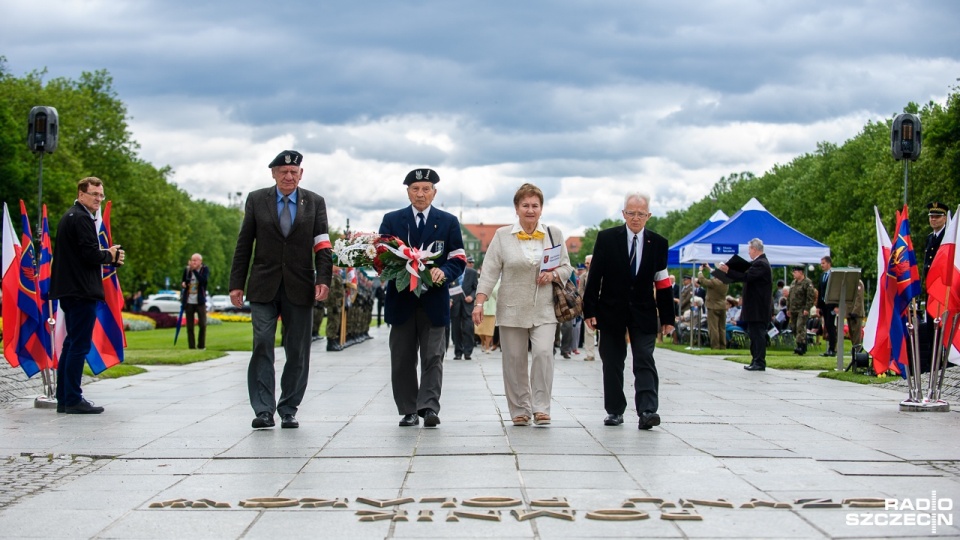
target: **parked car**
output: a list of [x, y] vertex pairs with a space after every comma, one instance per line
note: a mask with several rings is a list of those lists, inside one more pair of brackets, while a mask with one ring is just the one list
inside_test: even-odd
[[229, 295], [214, 295], [209, 298], [209, 306], [208, 311], [224, 311], [232, 307]]
[[222, 309], [222, 312], [227, 313], [236, 313], [240, 312], [245, 313], [250, 313], [251, 309], [250, 302], [244, 296], [243, 303], [243, 307], [238, 309], [233, 304], [228, 302], [228, 305]]
[[178, 296], [174, 294], [155, 294], [150, 296], [143, 302], [142, 311], [149, 312], [159, 312], [177, 315], [179, 313], [181, 306]]

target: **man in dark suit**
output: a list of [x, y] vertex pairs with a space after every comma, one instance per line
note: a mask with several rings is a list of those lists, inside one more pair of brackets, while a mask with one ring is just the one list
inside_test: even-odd
[[718, 268], [735, 281], [743, 282], [742, 306], [740, 320], [746, 325], [750, 343], [752, 361], [750, 365], [743, 368], [749, 371], [764, 371], [766, 364], [765, 357], [766, 351], [767, 329], [772, 317], [772, 273], [770, 265], [765, 255], [762, 240], [755, 238], [749, 241], [748, 252], [752, 262], [745, 272], [733, 269], [724, 263], [718, 264]]
[[[92, 345], [92, 335], [95, 327], [97, 302], [105, 299], [101, 265], [123, 265], [125, 254], [118, 244], [106, 250], [101, 249], [95, 224], [95, 217], [104, 198], [103, 182], [97, 177], [87, 177], [78, 182], [77, 199], [60, 220], [53, 255], [50, 298], [58, 301], [67, 331], [57, 367], [57, 412], [69, 414], [101, 414], [105, 409], [85, 399], [80, 388], [84, 363]], [[16, 302], [16, 298], [8, 298], [7, 302]]]
[[466, 269], [456, 280], [452, 280], [450, 285], [451, 307], [451, 331], [454, 347], [455, 360], [465, 359], [470, 361], [474, 346], [474, 329], [472, 314], [478, 282], [478, 273], [473, 267], [474, 259], [468, 256]]
[[584, 319], [590, 329], [598, 328], [600, 333], [599, 352], [602, 362], [604, 394], [605, 425], [614, 426], [622, 424], [627, 402], [624, 392], [624, 367], [627, 350], [627, 334], [632, 350], [636, 409], [639, 416], [639, 429], [649, 429], [660, 424], [658, 393], [659, 380], [653, 354], [658, 333], [661, 329], [665, 335], [673, 331], [674, 317], [673, 294], [667, 268], [668, 245], [665, 238], [645, 228], [649, 214], [649, 195], [631, 192], [625, 199], [623, 214], [626, 225], [603, 230], [597, 235], [584, 296]]
[[[442, 383], [442, 362], [446, 347], [445, 330], [450, 321], [450, 294], [445, 282], [457, 279], [464, 271], [466, 259], [459, 222], [455, 216], [432, 206], [439, 177], [432, 169], [417, 169], [408, 173], [404, 180], [411, 205], [386, 214], [379, 229], [381, 235], [395, 236], [408, 246], [440, 252], [430, 269], [431, 279], [438, 285], [421, 292], [419, 297], [407, 289], [398, 292], [395, 279], [389, 282], [386, 289], [385, 321], [390, 325], [391, 378], [394, 397], [401, 418], [399, 426], [415, 426], [419, 424], [419, 417], [423, 417], [425, 426], [434, 427], [439, 424], [440, 398]], [[417, 375], [418, 353], [420, 360], [420, 382]]]
[[825, 299], [827, 285], [832, 266], [832, 259], [829, 255], [821, 258], [821, 268], [823, 273], [818, 284], [818, 293], [816, 306], [820, 312], [828, 342], [828, 349], [821, 356], [827, 357], [836, 356], [838, 304], [826, 304]]
[[[257, 429], [274, 427], [273, 412], [280, 413], [282, 428], [298, 428], [296, 415], [307, 385], [314, 302], [327, 299], [331, 282], [332, 258], [324, 198], [315, 193], [298, 187], [303, 174], [301, 153], [285, 149], [268, 165], [276, 185], [251, 192], [247, 198], [232, 265], [229, 285], [231, 301], [237, 308], [242, 308], [245, 285], [250, 303], [253, 328], [253, 349], [248, 370], [248, 389], [251, 405], [257, 415], [251, 426]], [[274, 347], [277, 321], [281, 316], [283, 320], [283, 343], [285, 356], [279, 403], [275, 397]]]

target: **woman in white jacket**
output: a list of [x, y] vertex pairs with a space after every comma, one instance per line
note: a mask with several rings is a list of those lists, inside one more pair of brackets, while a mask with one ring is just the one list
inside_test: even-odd
[[[519, 188], [513, 199], [519, 223], [498, 229], [485, 254], [472, 317], [477, 326], [483, 321], [483, 302], [491, 295], [494, 285], [500, 280], [496, 318], [500, 333], [505, 391], [513, 424], [517, 426], [530, 426], [531, 417], [536, 425], [549, 424], [553, 377], [553, 347], [557, 321], [554, 311], [552, 282], [565, 283], [573, 272], [562, 233], [557, 227], [545, 227], [540, 221], [543, 205], [543, 192], [533, 184], [526, 183]], [[560, 265], [548, 271], [540, 271], [544, 250], [557, 245], [561, 247]], [[531, 355], [532, 365], [528, 376], [528, 363]]]

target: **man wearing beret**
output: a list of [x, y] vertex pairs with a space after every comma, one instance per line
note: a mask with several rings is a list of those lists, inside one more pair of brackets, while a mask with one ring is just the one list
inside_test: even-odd
[[[430, 169], [416, 169], [406, 176], [404, 182], [411, 205], [386, 214], [379, 229], [379, 234], [398, 237], [405, 245], [440, 252], [430, 269], [432, 280], [438, 285], [422, 292], [419, 297], [407, 289], [398, 292], [395, 280], [391, 280], [386, 287], [385, 320], [391, 327], [389, 340], [391, 359], [391, 378], [394, 397], [401, 418], [399, 426], [417, 426], [422, 416], [426, 427], [434, 427], [440, 424], [440, 399], [442, 383], [442, 362], [446, 347], [445, 330], [450, 321], [450, 296], [447, 282], [457, 279], [465, 271], [466, 259], [459, 223], [455, 216], [431, 205], [437, 191], [435, 185], [440, 180], [438, 174]], [[420, 363], [419, 385], [417, 371], [418, 355]]]
[[[253, 349], [248, 369], [248, 388], [251, 405], [256, 415], [251, 427], [258, 429], [274, 427], [274, 412], [280, 413], [282, 428], [298, 428], [296, 414], [307, 384], [314, 302], [326, 300], [331, 280], [332, 258], [324, 198], [315, 193], [298, 187], [303, 174], [301, 153], [285, 149], [268, 165], [276, 185], [251, 192], [247, 198], [232, 265], [229, 284], [231, 301], [238, 308], [242, 306], [245, 286], [247, 298], [250, 302], [253, 328]], [[278, 402], [275, 397], [274, 349], [277, 321], [281, 316], [284, 322], [283, 335], [285, 362], [280, 384], [282, 393]]]
[[794, 335], [796, 344], [794, 353], [802, 356], [807, 352], [806, 335], [807, 322], [811, 309], [815, 303], [817, 296], [817, 291], [810, 279], [804, 275], [804, 265], [797, 265], [792, 267], [793, 280], [789, 287], [788, 306], [789, 326]]

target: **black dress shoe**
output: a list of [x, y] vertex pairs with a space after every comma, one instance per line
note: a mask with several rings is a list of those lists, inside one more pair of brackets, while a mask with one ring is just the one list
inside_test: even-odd
[[642, 430], [648, 430], [656, 426], [660, 425], [661, 421], [660, 417], [657, 413], [651, 412], [645, 412], [640, 415], [640, 418], [638, 428]]
[[299, 428], [299, 422], [293, 414], [285, 414], [281, 416], [281, 428]]
[[403, 416], [399, 423], [399, 426], [406, 427], [413, 426], [417, 426], [419, 423], [419, 418], [417, 414], [408, 414]]
[[604, 425], [609, 426], [615, 426], [623, 424], [623, 414], [608, 414], [604, 421]]
[[99, 414], [104, 412], [104, 408], [101, 406], [96, 406], [92, 403], [82, 398], [77, 404], [70, 406], [65, 406], [64, 412], [67, 414]]
[[466, 360], [470, 360], [472, 359], [470, 355], [465, 355], [464, 358]]
[[59, 401], [56, 408], [56, 412], [59, 413], [65, 413], [65, 405], [60, 402]]
[[765, 366], [758, 364], [752, 364], [748, 366], [744, 366], [743, 370], [752, 371], [765, 371]]
[[454, 358], [454, 360], [460, 360], [462, 359], [461, 355], [455, 355]]
[[441, 423], [440, 419], [437, 413], [430, 409], [427, 409], [424, 414], [424, 427], [435, 427]]
[[836, 352], [831, 350], [829, 350], [821, 354], [822, 357], [832, 357], [836, 356]]
[[270, 428], [276, 426], [273, 418], [273, 414], [268, 412], [262, 412], [257, 414], [256, 418], [252, 422], [252, 428], [257, 429]]

